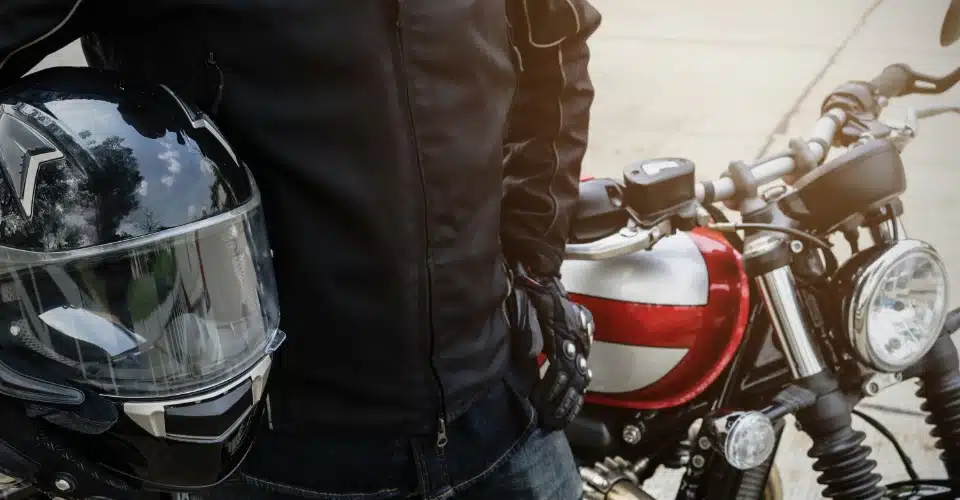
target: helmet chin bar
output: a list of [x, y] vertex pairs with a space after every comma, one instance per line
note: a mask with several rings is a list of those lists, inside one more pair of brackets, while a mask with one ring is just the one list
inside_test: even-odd
[[254, 410], [262, 398], [271, 365], [271, 356], [266, 356], [244, 376], [214, 391], [185, 398], [168, 400], [161, 402], [125, 402], [122, 406], [124, 414], [140, 427], [154, 437], [193, 443], [219, 443], [228, 439]]

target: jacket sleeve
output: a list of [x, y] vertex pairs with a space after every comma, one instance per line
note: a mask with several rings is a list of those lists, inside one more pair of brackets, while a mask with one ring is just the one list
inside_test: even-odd
[[551, 275], [558, 273], [578, 195], [581, 166], [587, 143], [589, 117], [594, 91], [587, 69], [589, 58], [587, 39], [600, 26], [600, 13], [586, 0], [508, 0], [508, 17], [519, 66], [519, 83], [510, 114], [510, 120], [505, 140], [504, 189], [501, 233], [505, 255], [509, 261], [522, 263], [538, 274]]
[[84, 0], [0, 0], [0, 88], [11, 84], [30, 70], [45, 57], [65, 46], [80, 36], [89, 26], [84, 10]]

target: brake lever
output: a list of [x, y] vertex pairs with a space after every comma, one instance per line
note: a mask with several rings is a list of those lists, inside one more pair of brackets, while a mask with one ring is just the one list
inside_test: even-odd
[[[945, 92], [960, 82], [960, 67], [951, 72], [951, 73], [940, 78], [916, 72], [911, 69], [912, 79], [908, 91], [903, 94], [940, 94]], [[918, 85], [923, 83], [925, 86]]]
[[[954, 106], [934, 106], [918, 110], [913, 107], [908, 107], [906, 113], [906, 117], [902, 122], [884, 120], [884, 124], [890, 129], [890, 132], [885, 138], [889, 140], [902, 152], [912, 139], [916, 138], [918, 131], [918, 122], [920, 120], [952, 112], [960, 113], [960, 107]], [[866, 142], [875, 138], [869, 134], [864, 134], [859, 141]]]

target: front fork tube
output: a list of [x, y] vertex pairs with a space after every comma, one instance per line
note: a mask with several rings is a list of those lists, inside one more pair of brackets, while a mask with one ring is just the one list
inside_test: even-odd
[[806, 312], [801, 303], [791, 267], [792, 258], [787, 238], [762, 232], [749, 236], [743, 256], [745, 269], [753, 278], [758, 287], [776, 333], [795, 379], [794, 384], [803, 387], [817, 396], [812, 405], [797, 412], [795, 416], [803, 431], [809, 435], [813, 443], [808, 455], [815, 459], [814, 468], [819, 474], [818, 482], [826, 487], [822, 496], [834, 499], [879, 500], [885, 491], [879, 485], [881, 477], [873, 472], [877, 463], [869, 458], [871, 450], [862, 444], [866, 434], [851, 429], [852, 417], [851, 409], [831, 370], [827, 370], [811, 334]]
[[869, 226], [869, 232], [873, 244], [878, 245], [906, 239], [907, 235], [905, 228], [900, 218], [900, 214], [903, 210], [896, 210], [892, 205], [884, 210], [893, 210], [893, 215], [886, 219], [875, 224]]
[[800, 302], [793, 273], [789, 266], [783, 266], [760, 274], [754, 278], [776, 333], [795, 379], [800, 379], [821, 373], [825, 369], [824, 364], [809, 332], [804, 311]]

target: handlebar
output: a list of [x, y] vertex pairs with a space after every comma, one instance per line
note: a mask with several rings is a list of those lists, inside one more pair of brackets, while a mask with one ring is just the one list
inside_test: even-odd
[[[669, 222], [665, 221], [651, 228], [633, 228], [590, 243], [574, 244], [566, 244], [566, 258], [572, 260], [605, 260], [649, 249], [663, 237], [672, 233]], [[811, 150], [815, 156], [814, 163], [819, 164], [826, 157], [836, 132], [846, 120], [846, 113], [838, 109], [830, 111], [818, 121], [809, 144]], [[782, 156], [753, 165], [750, 170], [760, 185], [777, 180], [795, 171], [795, 162], [792, 156]], [[729, 200], [736, 195], [736, 187], [733, 180], [725, 177], [712, 182], [708, 181], [699, 183], [695, 187], [696, 198], [700, 203]]]
[[[633, 228], [590, 243], [566, 245], [566, 258], [574, 260], [602, 260], [630, 254], [650, 248], [663, 237], [672, 233], [672, 228], [661, 223], [651, 228]], [[941, 78], [936, 78], [916, 73], [905, 64], [894, 64], [886, 68], [868, 84], [858, 83], [872, 87], [872, 92], [887, 99], [914, 93], [933, 94], [945, 92], [960, 81], [960, 68]], [[811, 139], [807, 140], [808, 152], [813, 158], [805, 159], [818, 167], [828, 155], [831, 145], [835, 144], [836, 136], [859, 110], [848, 108], [841, 99], [834, 105], [827, 108], [815, 126]], [[786, 154], [751, 165], [748, 169], [759, 185], [775, 181], [794, 172], [798, 168], [793, 154]], [[695, 187], [696, 199], [701, 203], [711, 203], [733, 199], [737, 193], [736, 183], [728, 176], [717, 180], [697, 183]], [[920, 83], [928, 85], [923, 88]]]
[[[840, 127], [847, 119], [847, 113], [839, 109], [834, 109], [827, 112], [817, 123], [811, 138], [808, 142], [810, 149], [814, 156], [814, 163], [819, 164], [827, 155], [836, 133]], [[751, 173], [760, 184], [765, 184], [779, 179], [793, 172], [797, 166], [793, 156], [782, 156], [750, 166]], [[696, 198], [701, 202], [710, 202], [723, 201], [733, 198], [736, 193], [736, 185], [732, 179], [725, 177], [714, 181], [698, 183], [695, 187]]]

